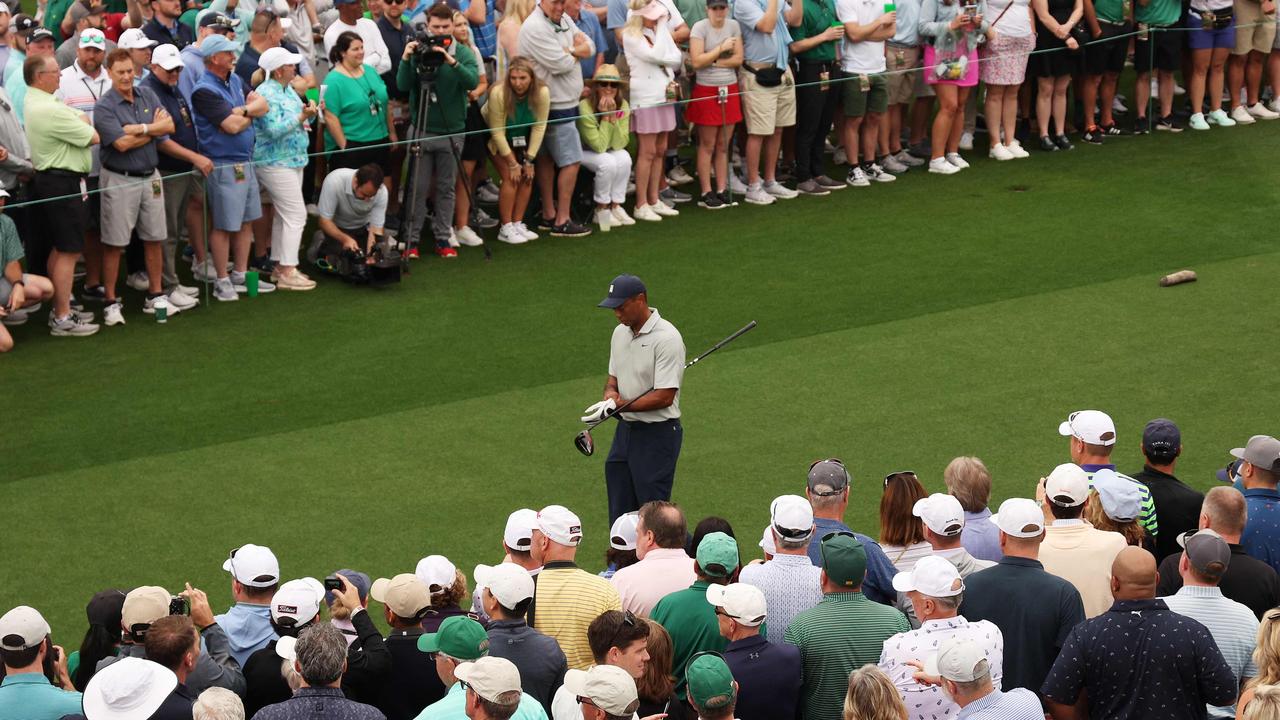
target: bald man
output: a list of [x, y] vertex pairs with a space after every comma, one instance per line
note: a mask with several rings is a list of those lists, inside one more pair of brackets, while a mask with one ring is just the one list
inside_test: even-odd
[[1072, 631], [1040, 691], [1054, 720], [1143, 720], [1151, 717], [1166, 720], [1202, 720], [1207, 717], [1206, 705], [1232, 705], [1239, 693], [1238, 682], [1207, 629], [1198, 622], [1170, 610], [1163, 600], [1155, 599], [1158, 577], [1155, 557], [1143, 548], [1127, 547], [1113, 560], [1111, 584], [1114, 603], [1109, 611], [1080, 624]]

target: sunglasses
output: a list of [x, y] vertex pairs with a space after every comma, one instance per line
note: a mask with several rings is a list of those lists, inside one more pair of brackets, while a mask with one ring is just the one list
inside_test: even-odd
[[910, 479], [918, 482], [918, 477], [914, 471], [906, 470], [908, 471], [899, 471], [893, 472], [885, 476], [883, 486], [886, 490], [891, 481], [902, 479]]
[[635, 628], [639, 622], [636, 617], [630, 610], [623, 612], [622, 622], [615, 631], [612, 636], [609, 643], [606, 647], [616, 647], [616, 641], [621, 634], [624, 628]]
[[597, 87], [604, 88], [615, 88], [619, 87], [619, 83], [604, 81], [594, 83]]

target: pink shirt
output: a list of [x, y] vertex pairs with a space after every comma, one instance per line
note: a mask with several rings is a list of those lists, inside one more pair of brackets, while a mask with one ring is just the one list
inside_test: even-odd
[[696, 579], [693, 560], [681, 549], [667, 549], [655, 548], [647, 552], [644, 558], [637, 563], [617, 571], [610, 580], [620, 595], [623, 608], [637, 615], [648, 617], [660, 599], [671, 593], [688, 588]]

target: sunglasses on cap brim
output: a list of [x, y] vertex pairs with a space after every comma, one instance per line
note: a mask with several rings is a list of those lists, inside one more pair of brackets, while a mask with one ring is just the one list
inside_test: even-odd
[[914, 471], [906, 470], [908, 471], [895, 471], [885, 476], [883, 483], [884, 488], [887, 488], [891, 481], [902, 479], [910, 479], [918, 481], [918, 477]]

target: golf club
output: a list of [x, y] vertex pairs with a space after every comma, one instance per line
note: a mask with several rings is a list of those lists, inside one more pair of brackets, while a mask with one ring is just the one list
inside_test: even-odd
[[[590, 424], [576, 435], [574, 440], [575, 446], [583, 455], [590, 456], [594, 454], [594, 442], [591, 434], [591, 430], [620, 414], [636, 401], [653, 391], [653, 387], [624, 403], [602, 418]], [[729, 336], [720, 341], [706, 351], [685, 364], [684, 369], [690, 368], [717, 350], [754, 328], [758, 323], [753, 320]]]

